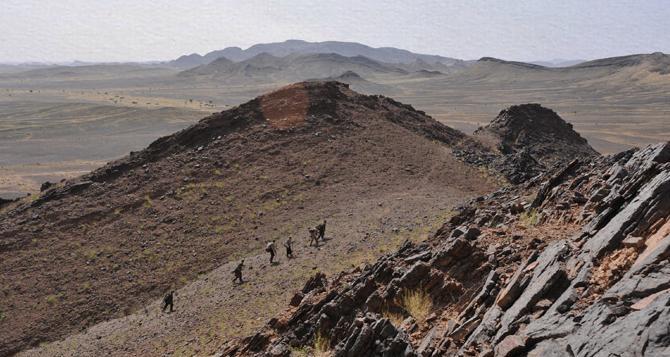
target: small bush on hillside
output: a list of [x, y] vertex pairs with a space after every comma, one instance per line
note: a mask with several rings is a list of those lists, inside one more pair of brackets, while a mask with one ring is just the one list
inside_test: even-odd
[[387, 309], [381, 312], [383, 317], [388, 319], [396, 328], [400, 326], [404, 320], [406, 318], [401, 314], [392, 312]]
[[314, 341], [314, 348], [316, 356], [327, 356], [330, 349], [330, 338], [320, 331], [315, 334]]
[[309, 355], [307, 348], [303, 347], [297, 348], [299, 347], [292, 347], [291, 350], [291, 356], [300, 357], [308, 357]]
[[406, 311], [418, 321], [423, 321], [430, 313], [432, 309], [432, 301], [428, 293], [422, 289], [416, 289], [414, 290], [408, 290], [403, 292], [400, 296], [398, 303]]
[[50, 305], [51, 305], [55, 304], [58, 300], [58, 296], [54, 295], [50, 295], [46, 297], [46, 302]]
[[539, 222], [539, 216], [536, 210], [535, 209], [531, 209], [531, 210], [525, 212], [520, 215], [519, 220], [520, 222], [526, 226], [534, 226], [538, 224]]

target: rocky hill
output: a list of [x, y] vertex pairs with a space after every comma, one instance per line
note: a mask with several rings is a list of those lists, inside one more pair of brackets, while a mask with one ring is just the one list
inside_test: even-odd
[[[360, 95], [339, 82], [308, 81], [287, 86], [222, 113], [218, 113], [78, 179], [47, 185], [38, 197], [4, 205], [0, 214], [0, 262], [1, 304], [0, 356], [17, 352], [30, 356], [206, 354], [233, 355], [267, 354], [282, 356], [324, 350], [338, 355], [438, 355], [492, 351], [499, 355], [533, 350], [569, 334], [536, 339], [530, 323], [544, 319], [566, 293], [586, 312], [602, 292], [569, 290], [572, 282], [582, 289], [584, 280], [577, 280], [585, 267], [609, 267], [597, 271], [615, 282], [629, 267], [632, 252], [619, 253], [622, 230], [607, 249], [589, 257], [579, 250], [611, 233], [618, 214], [626, 212], [625, 234], [641, 238], [655, 233], [666, 214], [663, 198], [669, 149], [664, 145], [602, 158], [553, 111], [533, 104], [509, 107], [473, 137], [445, 126], [411, 107], [386, 97]], [[283, 240], [289, 236], [297, 237], [296, 258], [269, 265], [262, 251], [268, 239]], [[306, 229], [327, 216], [329, 239], [322, 248], [306, 246]], [[177, 289], [177, 313], [161, 314], [157, 301], [167, 289]], [[238, 287], [230, 282], [230, 269], [242, 257], [247, 258], [247, 284]], [[260, 329], [252, 337], [221, 342]], [[577, 329], [561, 319], [552, 326]], [[635, 255], [644, 256], [639, 239]], [[622, 253], [626, 264], [617, 268]], [[268, 56], [255, 61], [275, 61]]]
[[536, 174], [566, 161], [566, 158], [588, 159], [599, 155], [580, 134], [576, 132], [571, 124], [565, 121], [555, 112], [538, 104], [525, 104], [512, 106], [501, 111], [492, 122], [474, 132], [474, 137], [498, 151], [506, 157], [513, 156], [518, 163], [520, 157], [525, 157], [528, 164], [523, 169], [529, 174]]
[[[204, 330], [211, 331], [210, 341], [219, 341], [258, 327], [256, 318], [274, 315], [313, 268], [331, 273], [375, 257], [380, 250], [395, 248], [401, 239], [420, 240], [435, 218], [446, 215], [456, 202], [494, 190], [499, 185], [493, 176], [457, 159], [451, 151], [467, 139], [466, 135], [441, 124], [417, 110], [386, 97], [361, 95], [336, 82], [304, 82], [282, 88], [230, 110], [207, 117], [191, 127], [153, 142], [148, 148], [111, 163], [83, 177], [46, 186], [40, 195], [3, 206], [0, 212], [0, 347], [2, 356], [80, 332], [103, 321], [129, 316], [131, 322], [88, 336], [95, 342], [88, 345], [90, 354], [159, 354], [185, 344]], [[172, 319], [141, 312], [170, 288], [181, 288], [177, 296], [189, 296], [189, 310], [182, 304]], [[283, 241], [287, 236], [295, 237], [297, 258], [279, 267], [268, 265], [262, 249], [270, 238]], [[232, 264], [242, 257], [248, 257], [251, 284], [236, 289], [227, 276], [208, 279], [215, 268]], [[329, 221], [329, 236], [335, 240], [323, 249], [307, 248], [306, 228], [327, 217]], [[186, 283], [202, 279], [216, 285], [196, 294]], [[74, 352], [67, 343], [60, 352], [44, 352], [48, 355]], [[164, 341], [156, 344], [145, 343], [147, 338]], [[214, 326], [236, 326], [225, 330]], [[211, 289], [218, 292], [212, 301]]]
[[475, 144], [464, 141], [460, 149], [454, 153], [467, 162], [487, 167], [504, 175], [511, 183], [518, 184], [530, 180], [555, 167], [565, 163], [570, 158], [588, 159], [600, 156], [573, 128], [571, 124], [565, 121], [552, 110], [537, 104], [523, 104], [509, 107], [503, 110], [487, 125], [476, 130], [473, 134]]
[[222, 347], [216, 356], [286, 356], [312, 353], [339, 356], [637, 356], [658, 356], [667, 354], [670, 335], [666, 326], [670, 311], [670, 273], [667, 262], [670, 243], [670, 142], [605, 157], [589, 157], [577, 159], [546, 174], [535, 184], [509, 187], [469, 201], [428, 241], [419, 245], [410, 243], [361, 270], [354, 270], [329, 278], [317, 274], [292, 298], [290, 309], [268, 322], [264, 328], [248, 338], [232, 341]]

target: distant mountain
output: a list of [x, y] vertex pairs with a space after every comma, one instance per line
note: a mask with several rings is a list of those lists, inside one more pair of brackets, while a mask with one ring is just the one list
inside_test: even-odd
[[517, 67], [521, 67], [531, 69], [541, 69], [546, 68], [543, 66], [531, 63], [522, 62], [514, 61], [508, 61], [496, 58], [490, 57], [483, 57], [476, 62], [487, 62], [499, 64], [509, 65]]
[[647, 66], [650, 71], [654, 72], [658, 72], [662, 74], [666, 74], [670, 73], [670, 55], [659, 52], [648, 54], [639, 54], [606, 58], [584, 62], [571, 67], [574, 68], [582, 68], [605, 67], [616, 67], [618, 68], [636, 66], [640, 65]]
[[239, 62], [234, 62], [224, 56], [208, 64], [181, 72], [180, 76], [186, 77], [193, 76], [205, 76], [235, 82], [260, 81], [264, 82], [281, 81], [296, 81], [317, 78], [331, 78], [339, 76], [347, 72], [354, 72], [361, 75], [373, 76], [382, 74], [393, 73], [402, 75], [408, 72], [395, 65], [376, 61], [363, 56], [348, 57], [332, 53], [304, 54], [295, 54], [279, 57], [266, 53], [261, 53], [253, 57]]
[[230, 47], [220, 50], [210, 52], [203, 56], [195, 54], [180, 57], [173, 61], [169, 62], [170, 65], [181, 68], [187, 68], [210, 63], [219, 58], [224, 57], [236, 62], [240, 62], [256, 56], [262, 53], [266, 53], [278, 57], [283, 57], [298, 54], [309, 54], [332, 53], [347, 57], [363, 56], [376, 61], [397, 64], [409, 64], [420, 61], [433, 65], [438, 64], [449, 66], [463, 62], [457, 59], [434, 55], [418, 54], [406, 50], [389, 47], [374, 48], [360, 43], [331, 41], [321, 42], [308, 42], [300, 40], [289, 40], [278, 43], [256, 44], [243, 51], [240, 47]]
[[204, 57], [196, 53], [193, 54], [181, 56], [175, 60], [168, 62], [171, 66], [179, 68], [192, 68], [204, 64]]
[[532, 61], [528, 63], [530, 63], [543, 66], [546, 67], [552, 67], [556, 68], [561, 67], [567, 67], [576, 65], [581, 63], [586, 62], [586, 60], [580, 59], [569, 60], [567, 59], [551, 59], [553, 60], [537, 61]]

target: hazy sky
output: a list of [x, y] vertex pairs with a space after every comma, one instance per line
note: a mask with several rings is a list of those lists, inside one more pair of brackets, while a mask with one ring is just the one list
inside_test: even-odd
[[633, 53], [670, 52], [670, 1], [567, 0], [495, 1], [406, 0], [398, 1], [363, 0], [294, 0], [290, 1], [250, 0], [230, 1], [222, 0], [0, 0], [0, 62], [21, 61], [116, 61], [172, 59], [182, 54], [197, 52], [202, 54], [229, 46], [247, 47], [256, 43], [283, 41], [287, 39], [356, 41], [376, 47], [391, 46], [419, 52], [468, 59], [490, 56], [513, 60], [565, 59], [589, 59]]

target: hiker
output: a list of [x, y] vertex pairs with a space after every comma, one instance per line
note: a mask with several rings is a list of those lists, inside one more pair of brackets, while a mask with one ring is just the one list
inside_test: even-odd
[[292, 249], [292, 237], [289, 236], [288, 240], [283, 243], [284, 246], [286, 250], [286, 257], [289, 259], [293, 258]]
[[169, 306], [170, 309], [169, 310], [170, 313], [173, 312], [173, 299], [174, 291], [170, 291], [164, 298], [163, 301], [164, 303], [162, 311], [165, 312], [166, 308]]
[[269, 252], [270, 254], [270, 262], [272, 265], [276, 253], [275, 240], [273, 240], [267, 244], [266, 248], [266, 252]]
[[312, 246], [312, 243], [313, 241], [318, 248], [318, 232], [316, 228], [312, 227], [310, 227], [309, 230], [310, 239], [309, 246]]
[[237, 266], [233, 272], [235, 276], [233, 280], [233, 283], [237, 282], [235, 281], [238, 280], [241, 285], [243, 282], [242, 274], [242, 270], [244, 265], [244, 259], [242, 259], [242, 260]]
[[322, 241], [325, 240], [325, 233], [326, 225], [326, 221], [325, 219], [321, 225], [320, 223], [317, 227], [318, 231], [318, 238], [322, 240]]

